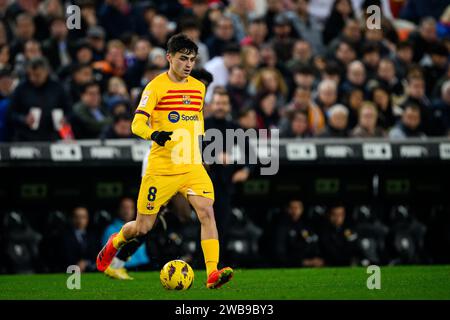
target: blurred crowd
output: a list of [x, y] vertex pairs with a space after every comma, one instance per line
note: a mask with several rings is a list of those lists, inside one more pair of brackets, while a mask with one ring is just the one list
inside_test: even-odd
[[[299, 198], [292, 198], [281, 206], [272, 206], [264, 210], [258, 209], [257, 217], [251, 214], [251, 208], [233, 208], [227, 229], [221, 231], [221, 263], [241, 268], [262, 267], [306, 267], [423, 264], [436, 264], [449, 263], [450, 227], [449, 206], [433, 205], [421, 213], [417, 207], [403, 204], [397, 204], [381, 210], [374, 205], [366, 204], [350, 206], [337, 200], [326, 204], [306, 204]], [[59, 211], [45, 212], [42, 216], [32, 215], [19, 211], [4, 212], [0, 225], [0, 273], [34, 273], [65, 272], [68, 266], [77, 264], [82, 272], [96, 271], [95, 260], [98, 252], [110, 235], [120, 229], [123, 224], [135, 218], [135, 200], [124, 196], [115, 206], [116, 210], [94, 210], [81, 204], [65, 212]], [[199, 239], [200, 225], [194, 212], [181, 196], [174, 199], [160, 211], [155, 227], [144, 239], [126, 252], [119, 251], [118, 258], [123, 260], [122, 267], [132, 271], [161, 269], [166, 262], [175, 259], [182, 259], [196, 269], [204, 269], [204, 261]]]
[[[60, 140], [133, 138], [130, 128], [133, 113], [145, 85], [168, 67], [165, 55], [167, 41], [173, 33], [184, 32], [199, 46], [199, 55], [193, 75], [209, 85], [206, 97], [205, 116], [209, 117], [214, 91], [225, 90], [229, 94], [231, 108], [227, 118], [245, 128], [267, 129], [279, 128], [282, 137], [300, 138], [313, 137], [385, 137], [396, 138], [438, 136], [448, 136], [450, 127], [450, 7], [447, 1], [413, 0], [179, 0], [153, 1], [107, 0], [102, 1], [84, 0], [69, 1], [55, 0], [0, 0], [0, 141], [51, 141]], [[80, 7], [80, 28], [71, 29], [77, 17], [66, 17], [66, 7], [72, 3]], [[381, 8], [382, 15], [378, 20], [368, 8], [374, 4]]]

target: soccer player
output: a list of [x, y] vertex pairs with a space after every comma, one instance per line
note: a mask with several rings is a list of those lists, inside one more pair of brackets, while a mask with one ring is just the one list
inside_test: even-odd
[[169, 38], [166, 58], [170, 66], [168, 72], [162, 73], [150, 82], [144, 90], [133, 120], [132, 129], [133, 133], [145, 139], [149, 139], [153, 141], [148, 161], [147, 171], [142, 179], [137, 204], [138, 212], [136, 220], [129, 222], [123, 226], [119, 233], [112, 235], [97, 257], [97, 269], [103, 272], [110, 264], [119, 249], [134, 238], [145, 235], [154, 225], [160, 206], [167, 202], [175, 193], [180, 192], [185, 196], [196, 212], [201, 224], [201, 245], [206, 265], [207, 279], [206, 286], [211, 289], [220, 287], [232, 278], [233, 270], [228, 267], [218, 270], [219, 252], [218, 234], [213, 211], [214, 193], [212, 182], [201, 162], [200, 148], [198, 144], [198, 135], [203, 135], [203, 107], [206, 85], [190, 76], [198, 51], [196, 44], [182, 33]]

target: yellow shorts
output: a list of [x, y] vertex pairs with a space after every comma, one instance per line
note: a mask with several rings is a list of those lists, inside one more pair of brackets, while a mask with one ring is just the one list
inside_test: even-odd
[[137, 204], [138, 213], [143, 214], [158, 214], [160, 207], [170, 200], [178, 191], [187, 199], [188, 195], [196, 195], [205, 197], [214, 200], [214, 192], [213, 185], [209, 176], [202, 164], [195, 167], [195, 169], [183, 174], [169, 175], [152, 175], [151, 172], [145, 174], [142, 179]]

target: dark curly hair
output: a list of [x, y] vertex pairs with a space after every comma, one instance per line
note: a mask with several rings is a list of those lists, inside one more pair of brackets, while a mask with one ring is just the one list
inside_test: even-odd
[[189, 54], [194, 53], [196, 56], [198, 53], [198, 46], [188, 37], [184, 34], [180, 33], [177, 34], [172, 36], [169, 40], [167, 46], [167, 52], [172, 55], [173, 55], [178, 52], [184, 53], [185, 54]]

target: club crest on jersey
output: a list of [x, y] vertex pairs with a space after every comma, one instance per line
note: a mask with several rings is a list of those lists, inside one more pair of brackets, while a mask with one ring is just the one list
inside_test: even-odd
[[191, 101], [190, 96], [186, 95], [184, 95], [183, 94], [182, 99], [183, 104], [184, 104], [186, 105], [191, 103]]
[[149, 210], [155, 209], [154, 208], [153, 202], [148, 202], [146, 208]]

